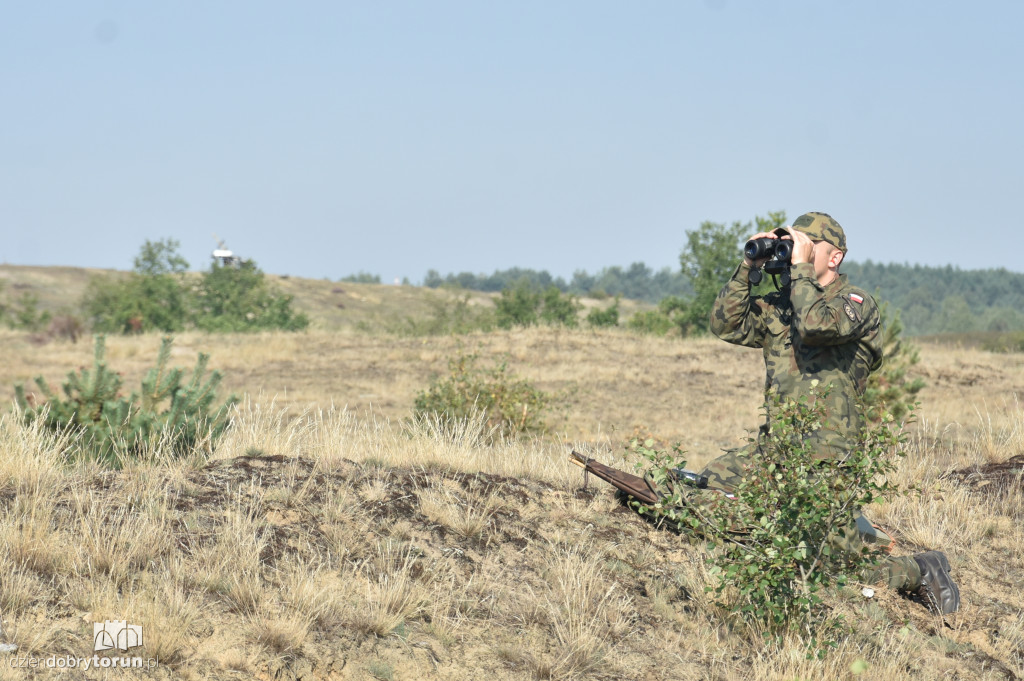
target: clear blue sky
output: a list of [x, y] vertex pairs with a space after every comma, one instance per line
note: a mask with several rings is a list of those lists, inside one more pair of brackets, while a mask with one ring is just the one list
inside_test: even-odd
[[76, 0], [72, 2], [6, 2], [0, 13], [0, 262], [128, 268], [144, 239], [175, 238], [194, 269], [206, 268], [216, 235], [268, 272], [334, 279], [360, 270], [419, 281], [427, 270], [488, 272], [519, 265], [563, 275], [641, 260], [653, 267], [675, 266], [687, 232], [705, 221], [745, 221], [771, 210], [829, 212], [847, 228], [851, 259], [1022, 270], [1020, 201], [1024, 187], [1024, 2], [688, 0], [649, 2], [552, 1], [150, 2]]

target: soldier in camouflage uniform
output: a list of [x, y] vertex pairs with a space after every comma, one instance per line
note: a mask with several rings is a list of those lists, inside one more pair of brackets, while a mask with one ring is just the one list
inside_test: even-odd
[[[798, 218], [791, 227], [751, 236], [793, 239], [791, 285], [761, 297], [751, 296], [748, 275], [761, 264], [745, 258], [721, 291], [713, 307], [710, 328], [715, 335], [731, 343], [762, 349], [767, 370], [765, 388], [768, 397], [774, 394], [783, 399], [795, 399], [810, 392], [812, 385], [831, 386], [826, 421], [815, 435], [819, 457], [845, 459], [863, 422], [855, 398], [864, 394], [869, 374], [880, 366], [882, 355], [880, 316], [875, 300], [866, 292], [851, 285], [837, 270], [847, 250], [845, 235], [840, 225], [826, 213], [808, 213]], [[959, 590], [949, 575], [950, 566], [945, 556], [935, 550], [913, 556], [888, 557], [864, 578], [871, 583], [882, 582], [893, 588], [919, 593], [944, 614], [958, 610]], [[757, 442], [729, 452], [711, 462], [703, 473], [709, 478], [709, 487], [729, 492], [743, 479], [745, 461], [760, 454]], [[842, 550], [859, 553], [865, 542], [855, 523], [837, 530], [833, 543]]]

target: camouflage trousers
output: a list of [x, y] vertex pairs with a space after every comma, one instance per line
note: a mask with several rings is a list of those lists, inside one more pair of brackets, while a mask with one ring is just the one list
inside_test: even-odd
[[[692, 489], [693, 493], [687, 496], [687, 501], [698, 509], [723, 503], [724, 497], [719, 491], [730, 493], [741, 483], [750, 458], [758, 451], [756, 443], [746, 447], [730, 451], [710, 462], [701, 474], [708, 476], [708, 490]], [[916, 561], [911, 556], [886, 556], [862, 574], [860, 579], [867, 584], [884, 584], [891, 588], [912, 591], [921, 586], [921, 571]], [[829, 537], [830, 545], [841, 552], [853, 556], [860, 556], [864, 548], [872, 543], [874, 538], [870, 524], [858, 511], [858, 516], [847, 527], [836, 527]]]

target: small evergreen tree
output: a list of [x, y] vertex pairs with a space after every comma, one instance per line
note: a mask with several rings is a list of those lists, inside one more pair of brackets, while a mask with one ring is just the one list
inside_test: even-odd
[[141, 392], [134, 392], [126, 399], [121, 395], [122, 377], [108, 368], [105, 359], [105, 338], [101, 335], [96, 337], [92, 368], [69, 373], [62, 387], [63, 397], [57, 394], [41, 376], [34, 381], [45, 399], [41, 404], [34, 396], [27, 395], [23, 385], [15, 385], [16, 401], [25, 419], [30, 422], [41, 419], [46, 427], [58, 431], [74, 430], [80, 434], [76, 441], [80, 455], [97, 459], [118, 468], [124, 460], [137, 457], [158, 440], [166, 439], [173, 454], [183, 456], [204, 445], [209, 452], [228, 425], [229, 410], [238, 400], [233, 395], [217, 406], [216, 391], [222, 379], [221, 373], [215, 370], [205, 377], [209, 355], [200, 353], [187, 383], [183, 369], [168, 367], [173, 339], [164, 337], [159, 351], [156, 366], [150, 369], [141, 383]]

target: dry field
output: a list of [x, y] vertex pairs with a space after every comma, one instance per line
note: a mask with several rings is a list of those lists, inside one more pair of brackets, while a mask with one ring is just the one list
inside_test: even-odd
[[[866, 601], [858, 589], [836, 594], [830, 603], [851, 625], [840, 647], [823, 661], [807, 660], [799, 641], [765, 646], [754, 629], [723, 612], [708, 595], [704, 547], [649, 525], [615, 503], [609, 487], [593, 479], [587, 489], [566, 456], [571, 446], [622, 467], [625, 442], [636, 433], [682, 444], [696, 468], [757, 426], [762, 369], [759, 353], [712, 340], [679, 341], [605, 332], [533, 329], [462, 337], [407, 338], [347, 331], [225, 336], [183, 335], [176, 340], [175, 361], [189, 368], [202, 350], [243, 400], [215, 460], [169, 461], [156, 449], [148, 460], [118, 472], [60, 464], [67, 442], [19, 424], [10, 413], [0, 421], [0, 562], [1, 639], [19, 645], [18, 657], [2, 658], [1, 677], [247, 679], [547, 679], [1012, 679], [1024, 677], [1024, 505], [1019, 466], [992, 466], [1024, 452], [1024, 357], [927, 344], [919, 370], [928, 383], [898, 476], [921, 492], [869, 510], [869, 515], [897, 534], [901, 554], [934, 547], [947, 551], [962, 589], [963, 611], [942, 621], [911, 601], [886, 591]], [[405, 425], [416, 394], [459, 348], [509, 362], [512, 369], [547, 391], [570, 390], [565, 417], [547, 438], [487, 446], [478, 423], [467, 423], [453, 436], [429, 424]], [[153, 669], [48, 671], [9, 667], [10, 660], [93, 656], [92, 623], [121, 619], [144, 627], [144, 646], [126, 653], [160, 660]], [[9, 387], [41, 373], [56, 385], [67, 371], [92, 362], [89, 343], [35, 345], [26, 334], [0, 333], [5, 355], [0, 384]], [[132, 388], [155, 357], [159, 337], [108, 338], [108, 360]]]

